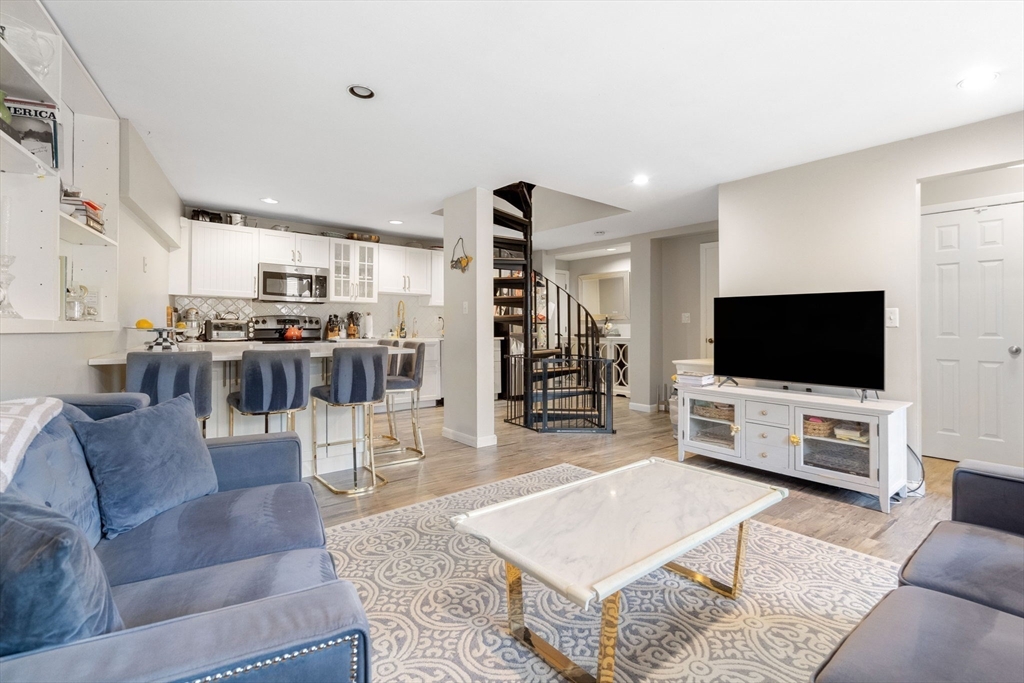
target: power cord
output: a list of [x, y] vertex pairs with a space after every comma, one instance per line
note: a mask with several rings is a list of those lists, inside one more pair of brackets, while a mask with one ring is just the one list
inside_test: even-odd
[[925, 483], [925, 470], [922, 459], [909, 444], [906, 446], [918, 463], [921, 473], [921, 480], [916, 487], [912, 489], [908, 489], [908, 495], [915, 493], [923, 487]]

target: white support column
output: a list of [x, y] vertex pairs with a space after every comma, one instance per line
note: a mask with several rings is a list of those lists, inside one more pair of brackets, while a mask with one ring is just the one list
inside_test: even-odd
[[[444, 314], [446, 326], [442, 368], [444, 376], [445, 399], [443, 436], [477, 448], [495, 445], [497, 441], [494, 428], [493, 271], [493, 192], [481, 188], [475, 188], [444, 200], [445, 302]], [[466, 251], [473, 259], [466, 273], [447, 267], [454, 251], [462, 255], [462, 245], [456, 250], [455, 245], [461, 237]]]
[[641, 235], [631, 240], [630, 305], [631, 338], [630, 343], [630, 409], [642, 412], [655, 412], [657, 408], [658, 387], [668, 379], [662, 376], [661, 259], [657, 246], [651, 238]]

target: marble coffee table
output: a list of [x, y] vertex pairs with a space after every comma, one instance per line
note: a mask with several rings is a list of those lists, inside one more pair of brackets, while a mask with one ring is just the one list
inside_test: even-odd
[[[667, 568], [732, 599], [740, 592], [744, 547], [744, 521], [789, 495], [787, 490], [658, 458], [652, 458], [573, 483], [479, 509], [451, 519], [455, 529], [485, 541], [496, 555], [505, 560], [510, 633], [572, 682], [612, 682], [619, 615], [619, 591], [658, 568]], [[584, 609], [600, 601], [602, 612], [596, 679], [525, 626], [522, 589], [523, 571]], [[675, 563], [674, 558], [739, 524], [735, 565], [731, 586]]]

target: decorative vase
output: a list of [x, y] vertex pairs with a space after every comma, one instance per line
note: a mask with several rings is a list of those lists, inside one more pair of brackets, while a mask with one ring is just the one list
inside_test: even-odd
[[6, 105], [4, 101], [7, 93], [0, 89], [0, 120], [9, 125], [12, 123], [12, 113]]
[[10, 271], [11, 267], [15, 260], [15, 256], [5, 255], [0, 255], [0, 318], [17, 319], [23, 318], [14, 308], [10, 301], [10, 285], [14, 278]]

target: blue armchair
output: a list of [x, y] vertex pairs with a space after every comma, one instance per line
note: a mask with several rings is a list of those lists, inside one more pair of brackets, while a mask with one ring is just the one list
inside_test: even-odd
[[[301, 481], [299, 440], [294, 432], [207, 440], [218, 479], [218, 492], [178, 506], [113, 539], [92, 538], [125, 626], [124, 630], [0, 658], [0, 679], [7, 683], [22, 681], [203, 681], [237, 677], [244, 681], [369, 681], [370, 642], [366, 616], [353, 584], [339, 580], [325, 545], [323, 526], [310, 485]], [[32, 443], [9, 489], [78, 520], [91, 479], [69, 420], [116, 415], [148, 405], [145, 395], [121, 394], [62, 396], [67, 406]]]

